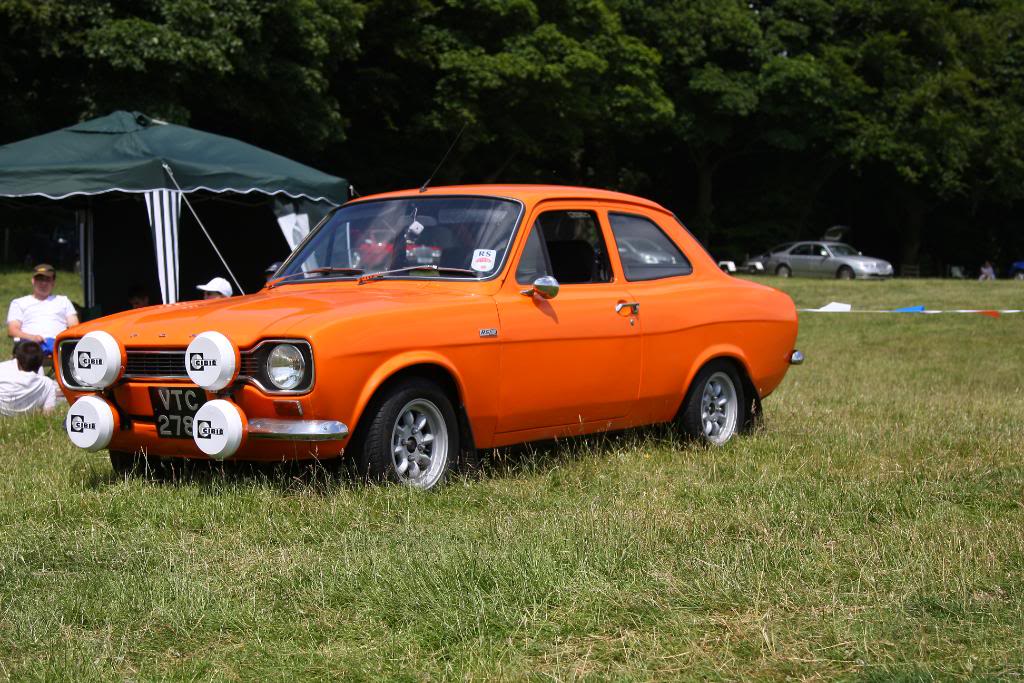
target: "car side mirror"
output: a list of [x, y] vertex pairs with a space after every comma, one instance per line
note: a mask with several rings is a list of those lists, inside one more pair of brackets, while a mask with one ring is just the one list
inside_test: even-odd
[[532, 296], [536, 295], [544, 299], [552, 299], [556, 297], [560, 289], [560, 284], [553, 276], [541, 276], [534, 281], [533, 286], [529, 289], [522, 290], [521, 294], [525, 296]]

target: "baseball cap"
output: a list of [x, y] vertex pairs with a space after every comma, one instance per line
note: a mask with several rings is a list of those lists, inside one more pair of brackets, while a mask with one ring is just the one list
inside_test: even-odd
[[45, 263], [42, 263], [35, 266], [32, 272], [34, 278], [37, 275], [46, 275], [51, 277], [55, 276], [55, 270], [53, 266]]
[[207, 283], [202, 285], [198, 285], [196, 289], [209, 292], [216, 292], [221, 294], [226, 297], [231, 297], [233, 293], [233, 290], [229, 282], [225, 279], [221, 277], [214, 277]]

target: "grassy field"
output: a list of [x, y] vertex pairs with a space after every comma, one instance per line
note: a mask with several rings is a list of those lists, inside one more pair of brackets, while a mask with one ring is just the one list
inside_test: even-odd
[[[764, 429], [715, 451], [682, 445], [656, 430], [535, 452], [496, 455], [482, 477], [424, 495], [396, 488], [362, 488], [292, 476], [211, 476], [173, 484], [114, 478], [104, 454], [86, 454], [71, 447], [57, 419], [0, 420], [0, 679], [293, 680], [306, 679], [626, 679], [834, 678], [928, 680], [939, 678], [1024, 678], [1024, 316], [804, 314], [798, 344], [808, 358], [767, 401]], [[931, 281], [845, 282], [766, 279], [785, 288], [802, 308], [840, 300], [861, 307], [1024, 308], [1024, 283]], [[0, 293], [8, 295], [20, 277], [0, 275]]]

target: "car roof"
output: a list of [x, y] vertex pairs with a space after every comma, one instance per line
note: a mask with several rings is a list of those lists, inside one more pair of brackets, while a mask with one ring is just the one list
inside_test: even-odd
[[848, 246], [852, 246], [845, 242], [838, 241], [832, 240], [801, 240], [790, 244], [793, 246], [804, 244], [814, 244], [835, 245], [840, 244]]
[[610, 201], [628, 203], [671, 213], [666, 209], [654, 201], [637, 196], [609, 190], [572, 186], [531, 184], [477, 184], [475, 185], [464, 185], [432, 187], [421, 193], [418, 188], [376, 194], [358, 198], [352, 202], [362, 202], [387, 198], [464, 195], [472, 195], [515, 199], [531, 204], [547, 200], [583, 200]]

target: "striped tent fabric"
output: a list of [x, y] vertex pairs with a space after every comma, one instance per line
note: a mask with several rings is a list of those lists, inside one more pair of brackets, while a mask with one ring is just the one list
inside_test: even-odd
[[178, 226], [181, 204], [181, 192], [174, 190], [154, 190], [145, 193], [148, 215], [153, 234], [156, 254], [158, 275], [161, 291], [162, 301], [165, 304], [178, 302], [179, 286]]

